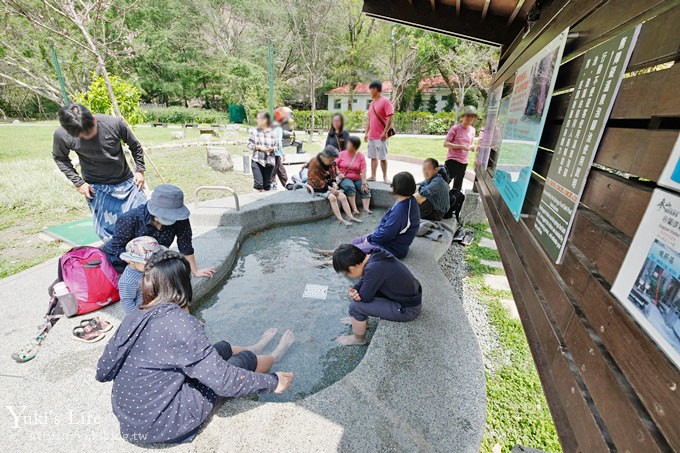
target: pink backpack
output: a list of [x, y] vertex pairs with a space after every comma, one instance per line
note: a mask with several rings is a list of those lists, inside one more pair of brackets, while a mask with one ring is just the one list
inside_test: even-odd
[[59, 280], [64, 282], [77, 301], [77, 314], [79, 315], [91, 312], [116, 302], [120, 300], [118, 289], [119, 275], [109, 262], [106, 256], [99, 248], [85, 246], [73, 248], [59, 259]]

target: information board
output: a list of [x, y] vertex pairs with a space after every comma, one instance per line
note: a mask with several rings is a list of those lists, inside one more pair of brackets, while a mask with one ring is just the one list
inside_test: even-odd
[[549, 256], [557, 263], [561, 262], [566, 243], [589, 172], [631, 55], [640, 29], [639, 25], [603, 43], [583, 55], [583, 62], [560, 133], [545, 183], [534, 226], [534, 234], [542, 245]]
[[497, 121], [503, 89], [503, 85], [501, 84], [497, 88], [493, 89], [490, 93], [487, 107], [485, 123], [483, 133], [480, 137], [476, 164], [484, 170], [487, 166], [491, 148], [496, 147], [500, 144], [501, 136], [501, 130], [497, 125]]
[[506, 204], [517, 221], [519, 219], [529, 183], [538, 145], [547, 115], [558, 70], [569, 29], [565, 29], [561, 34], [528, 61], [517, 71], [506, 119], [494, 178], [494, 183]]
[[680, 367], [680, 196], [657, 188], [651, 199], [611, 290], [614, 295], [676, 365]]

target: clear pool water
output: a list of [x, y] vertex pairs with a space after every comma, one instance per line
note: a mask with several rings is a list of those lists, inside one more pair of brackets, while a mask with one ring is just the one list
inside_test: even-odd
[[[267, 328], [277, 327], [279, 332], [264, 353], [271, 352], [284, 330], [293, 329], [297, 341], [282, 361], [275, 365], [274, 371], [291, 371], [295, 373], [294, 382], [286, 393], [281, 395], [261, 395], [258, 399], [266, 401], [289, 401], [301, 398], [318, 391], [337, 381], [355, 367], [363, 357], [367, 346], [341, 347], [334, 340], [336, 336], [349, 333], [349, 327], [340, 324], [339, 320], [347, 315], [347, 291], [353, 282], [333, 272], [332, 266], [320, 266], [318, 256], [311, 251], [315, 248], [332, 249], [338, 245], [373, 230], [385, 211], [376, 210], [372, 215], [362, 215], [363, 224], [355, 224], [350, 227], [342, 226], [333, 218], [310, 223], [277, 227], [254, 234], [243, 242], [231, 275], [213, 293], [203, 300], [194, 314], [204, 321], [208, 337], [213, 341], [224, 339], [235, 345], [248, 345], [256, 342]], [[302, 298], [307, 284], [328, 286], [326, 300]], [[369, 324], [369, 337], [376, 328]]]

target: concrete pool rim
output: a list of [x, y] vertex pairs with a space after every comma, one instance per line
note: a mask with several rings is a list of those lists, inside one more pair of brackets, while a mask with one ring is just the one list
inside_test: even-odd
[[[231, 401], [220, 409], [217, 416], [228, 415], [231, 422], [238, 420], [253, 429], [246, 414], [253, 412], [276, 413], [290, 413], [290, 405], [309, 410], [351, 428], [339, 440], [338, 448], [352, 450], [367, 447], [366, 443], [356, 444], [357, 439], [371, 434], [370, 426], [388, 433], [373, 440], [375, 449], [449, 451], [455, 445], [456, 451], [477, 451], [483, 434], [486, 402], [484, 376], [480, 352], [471, 328], [465, 316], [460, 299], [436, 263], [452, 243], [449, 233], [441, 243], [417, 237], [405, 262], [422, 282], [424, 290], [424, 316], [411, 323], [403, 324], [381, 321], [363, 358], [356, 368], [328, 387], [294, 402], [258, 402], [243, 400]], [[191, 222], [204, 226], [213, 225], [215, 229], [197, 237], [195, 246], [197, 255], [203, 258], [215, 249], [205, 242], [214, 243], [215, 235], [224, 236], [220, 248], [222, 257], [214, 256], [208, 261], [218, 269], [215, 279], [194, 281], [196, 300], [201, 299], [224, 281], [234, 264], [240, 245], [249, 235], [266, 228], [293, 223], [305, 223], [331, 216], [327, 200], [299, 191], [283, 192], [245, 205], [239, 212], [209, 207], [194, 210]], [[385, 391], [385, 384], [395, 384], [379, 376], [410, 357], [423, 357], [422, 346], [428, 344], [438, 350], [439, 354], [428, 351], [432, 359], [446, 359], [448, 352], [465, 352], [457, 367], [434, 370], [411, 363], [402, 364], [409, 372], [395, 374], [403, 377], [406, 386], [411, 387], [410, 380], [422, 383], [432, 381], [432, 390], [439, 389], [427, 400], [404, 404], [408, 397], [395, 398], [403, 392]], [[362, 415], [342, 407], [351, 404], [353, 392], [361, 400], [382, 406], [383, 414]], [[387, 185], [377, 184], [372, 189], [374, 206], [387, 208], [394, 204]], [[404, 341], [404, 335], [413, 348], [412, 354], [393, 355], [389, 350]], [[465, 392], [451, 392], [443, 387], [456, 385], [446, 375], [463, 377]], [[419, 414], [409, 423], [399, 419], [402, 411]], [[210, 436], [212, 420], [194, 442], [201, 442], [201, 436]], [[435, 323], [440, 325], [444, 339], [434, 333]], [[453, 397], [459, 408], [445, 407], [452, 402], [447, 396]], [[301, 424], [306, 417], [298, 415], [291, 418], [291, 423], [300, 416]], [[421, 391], [422, 385], [416, 385], [411, 392]], [[450, 323], [442, 322], [455, 313]], [[449, 336], [452, 341], [459, 345], [446, 344]], [[452, 322], [455, 326], [455, 335], [451, 334]], [[412, 339], [410, 334], [422, 330]], [[428, 335], [430, 331], [431, 340], [423, 341]], [[392, 427], [383, 426], [388, 420]], [[380, 428], [374, 425], [381, 419]], [[244, 446], [253, 447], [248, 441]]]

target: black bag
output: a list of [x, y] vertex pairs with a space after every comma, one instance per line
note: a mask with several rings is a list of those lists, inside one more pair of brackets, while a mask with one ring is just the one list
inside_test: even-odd
[[444, 180], [447, 184], [450, 184], [451, 180], [446, 169], [444, 165], [439, 165], [438, 169], [438, 173]]
[[465, 198], [465, 195], [460, 191], [456, 189], [451, 189], [449, 192], [450, 203], [450, 207], [448, 212], [444, 216], [445, 219], [449, 219], [455, 216], [458, 223], [460, 223], [460, 213], [462, 209]]

